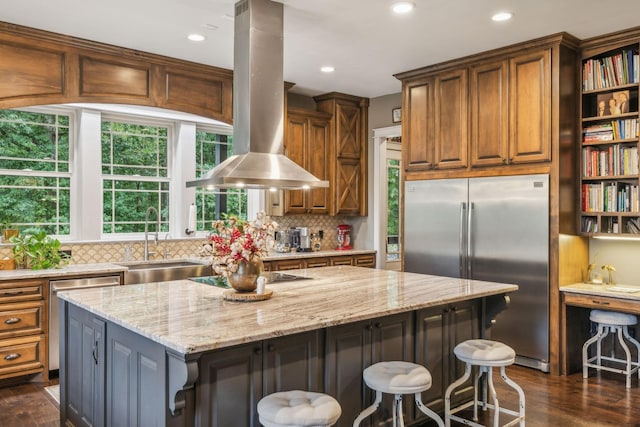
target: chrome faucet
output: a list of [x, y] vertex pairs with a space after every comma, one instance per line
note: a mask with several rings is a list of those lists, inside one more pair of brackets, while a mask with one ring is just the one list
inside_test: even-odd
[[145, 232], [144, 249], [144, 260], [147, 261], [150, 255], [154, 255], [157, 253], [154, 251], [149, 251], [148, 242], [148, 233], [149, 217], [151, 212], [155, 212], [156, 218], [156, 228], [154, 240], [156, 247], [158, 243], [158, 236], [160, 225], [160, 219], [158, 211], [154, 207], [150, 207], [146, 210], [145, 221], [145, 227], [144, 234]]

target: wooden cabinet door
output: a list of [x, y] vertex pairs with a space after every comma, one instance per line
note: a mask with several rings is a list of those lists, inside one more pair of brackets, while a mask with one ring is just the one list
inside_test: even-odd
[[116, 426], [137, 426], [143, 419], [147, 425], [165, 425], [170, 418], [166, 393], [166, 355], [164, 347], [125, 328], [109, 322], [106, 332], [106, 357], [107, 387], [106, 406], [109, 411], [106, 415], [109, 425]]
[[498, 61], [476, 65], [470, 68], [470, 132], [471, 166], [491, 166], [500, 165], [507, 162], [508, 154], [508, 61]]
[[309, 332], [266, 340], [263, 345], [263, 386], [264, 384], [263, 395], [267, 395], [278, 391], [303, 390], [318, 392], [323, 392], [323, 356], [321, 352], [322, 346], [321, 341], [322, 331], [317, 330]]
[[[417, 310], [416, 315], [416, 357], [415, 362], [426, 367], [430, 371], [432, 378], [432, 385], [430, 389], [422, 393], [423, 403], [432, 410], [441, 413], [444, 409], [444, 395], [449, 382], [448, 374], [451, 361], [443, 356], [448, 352], [447, 327], [447, 318], [445, 309], [441, 306]], [[421, 415], [416, 412], [417, 417]]]
[[542, 162], [551, 160], [551, 53], [550, 48], [540, 51], [517, 56], [509, 60], [509, 112], [510, 145], [509, 149], [510, 163]]
[[[311, 117], [308, 122], [308, 135], [307, 158], [306, 169], [315, 176], [322, 180], [329, 180], [330, 146], [330, 130], [328, 120]], [[315, 189], [307, 190], [307, 207], [306, 212], [314, 214], [325, 214], [329, 212], [329, 188], [319, 188]]]
[[[472, 339], [476, 339], [480, 337], [479, 301], [471, 300], [457, 303], [449, 307], [447, 314], [447, 324], [448, 352], [451, 356], [450, 362], [448, 366], [448, 379], [449, 383], [462, 376], [465, 369], [465, 364], [456, 358], [453, 351], [456, 345], [466, 340]], [[472, 399], [473, 393], [472, 383], [468, 383], [466, 387], [456, 389], [455, 393], [451, 397], [453, 407], [458, 405], [465, 401]]]
[[[306, 148], [308, 145], [308, 128], [309, 124], [306, 117], [296, 114], [288, 113], [287, 118], [286, 135], [284, 139], [284, 154], [290, 159], [299, 165], [304, 168], [306, 161]], [[300, 214], [306, 212], [305, 197], [305, 190], [288, 190], [284, 192], [284, 214]]]
[[432, 169], [434, 165], [434, 138], [435, 134], [434, 127], [434, 92], [435, 78], [427, 78], [403, 83], [403, 115], [402, 124], [403, 160], [405, 171], [419, 171]]
[[353, 422], [362, 410], [371, 404], [372, 400], [368, 399], [369, 394], [362, 379], [362, 373], [365, 368], [371, 365], [371, 352], [372, 326], [370, 321], [366, 321], [336, 326], [326, 329], [325, 342], [325, 392], [337, 399], [342, 408], [342, 414], [335, 427], [351, 427]]
[[67, 354], [61, 359], [60, 374], [61, 381], [67, 384], [61, 389], [67, 393], [63, 400], [66, 406], [60, 409], [67, 419], [77, 426], [101, 426], [105, 425], [105, 322], [72, 305], [68, 305], [69, 309], [66, 325], [66, 331], [60, 335], [66, 338], [66, 345], [61, 345], [61, 351]]
[[[412, 362], [414, 358], [414, 319], [413, 312], [409, 312], [373, 320], [372, 356], [372, 363], [387, 361], [407, 361]], [[389, 394], [384, 394], [382, 403], [378, 409], [373, 415], [373, 421], [370, 425], [391, 425], [393, 413], [393, 396]], [[403, 402], [404, 421], [409, 424], [415, 419], [413, 399], [408, 396]], [[369, 389], [368, 402], [365, 407], [371, 404], [376, 394]]]
[[460, 69], [441, 74], [437, 77], [435, 89], [435, 128], [434, 149], [435, 167], [439, 169], [466, 168], [468, 164], [468, 98], [467, 69]]
[[200, 373], [197, 384], [196, 403], [196, 425], [213, 427], [246, 426], [260, 427], [256, 406], [262, 395], [262, 343], [258, 342], [215, 351], [203, 355], [199, 363], [199, 369]]

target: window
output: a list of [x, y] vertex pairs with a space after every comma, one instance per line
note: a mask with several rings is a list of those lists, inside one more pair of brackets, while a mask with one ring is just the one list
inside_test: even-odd
[[[168, 161], [169, 127], [120, 121], [103, 120], [101, 127], [102, 167], [103, 181], [103, 234], [144, 232], [146, 210], [153, 206], [160, 214], [160, 230], [153, 231], [168, 231], [169, 215], [169, 178]], [[149, 218], [155, 223], [156, 218], [153, 216]]]
[[[247, 191], [238, 189], [212, 190], [200, 187], [196, 189], [197, 225], [196, 230], [209, 230], [212, 221], [220, 218], [225, 214], [232, 215], [247, 220]], [[196, 132], [196, 177], [200, 178], [217, 165], [232, 155], [232, 137], [205, 129], [199, 128]]]
[[387, 163], [387, 252], [387, 261], [395, 261], [400, 259], [401, 248], [400, 245], [400, 159], [387, 158]]
[[72, 115], [41, 112], [36, 109], [31, 110], [0, 110], [0, 143], [2, 147], [0, 154], [0, 221], [12, 224], [21, 229], [32, 227], [42, 227], [48, 234], [59, 235], [70, 235], [70, 166], [69, 162], [71, 146], [69, 127]]

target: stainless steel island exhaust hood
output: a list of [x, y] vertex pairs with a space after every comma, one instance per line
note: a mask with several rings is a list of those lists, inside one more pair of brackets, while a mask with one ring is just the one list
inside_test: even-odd
[[284, 102], [283, 57], [283, 4], [267, 0], [243, 0], [235, 4], [233, 114], [234, 121], [233, 142], [234, 154], [199, 179], [186, 182], [187, 187], [198, 187], [211, 186], [219, 188], [276, 188], [291, 189], [328, 187], [329, 183], [317, 178], [283, 154]]

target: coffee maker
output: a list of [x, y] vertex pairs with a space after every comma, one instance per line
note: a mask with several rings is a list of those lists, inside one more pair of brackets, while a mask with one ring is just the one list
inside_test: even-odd
[[299, 242], [298, 251], [307, 252], [311, 251], [311, 245], [309, 229], [308, 227], [295, 227], [299, 235]]
[[351, 226], [348, 224], [341, 224], [337, 226], [337, 244], [336, 250], [349, 250], [353, 248], [350, 244], [350, 238]]

